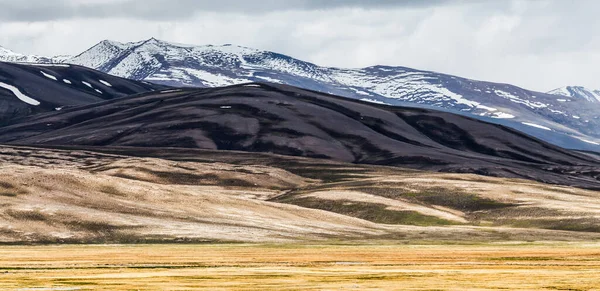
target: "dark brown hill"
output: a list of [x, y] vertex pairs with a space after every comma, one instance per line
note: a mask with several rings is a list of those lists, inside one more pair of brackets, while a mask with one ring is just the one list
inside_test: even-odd
[[600, 168], [597, 162], [584, 155], [557, 147], [508, 128], [453, 114], [431, 110], [388, 106], [367, 103], [282, 85], [266, 84], [248, 84], [221, 88], [172, 90], [130, 97], [33, 116], [29, 119], [0, 129], [0, 143], [87, 146], [118, 146], [166, 148], [195, 148], [260, 152], [331, 159], [346, 162], [400, 166], [446, 172], [464, 172], [494, 176], [526, 178], [545, 182], [600, 189]]

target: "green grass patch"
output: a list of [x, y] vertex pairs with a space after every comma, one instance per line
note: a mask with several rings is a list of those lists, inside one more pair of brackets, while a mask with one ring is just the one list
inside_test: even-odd
[[99, 190], [104, 193], [112, 195], [125, 197], [128, 194], [124, 193], [115, 187], [110, 185], [102, 185]]
[[16, 197], [19, 195], [24, 194], [28, 194], [29, 192], [25, 189], [16, 186], [8, 182], [0, 181], [0, 196], [11, 197]]
[[466, 212], [470, 212], [486, 210], [492, 210], [517, 206], [517, 204], [506, 203], [486, 198], [470, 193], [466, 193], [456, 189], [451, 189], [439, 187], [434, 187], [425, 189], [421, 189], [417, 192], [410, 192], [403, 189], [378, 188], [371, 187], [357, 189], [355, 190], [392, 199], [402, 199], [410, 202], [431, 205], [438, 205]]
[[425, 226], [433, 226], [454, 225], [459, 223], [443, 219], [433, 216], [424, 215], [415, 211], [399, 211], [386, 209], [388, 205], [372, 203], [357, 202], [346, 200], [325, 200], [309, 197], [303, 198], [294, 198], [287, 200], [279, 201], [285, 203], [292, 204], [308, 208], [319, 209], [349, 216], [371, 221], [376, 223]]
[[63, 223], [67, 225], [79, 230], [81, 230], [98, 233], [113, 233], [123, 227], [113, 225], [109, 223], [101, 221], [90, 221], [78, 220], [74, 220]]
[[19, 194], [13, 191], [6, 191], [0, 190], [0, 196], [9, 197], [17, 197], [18, 195]]
[[49, 215], [45, 213], [38, 209], [28, 210], [22, 210], [8, 209], [5, 213], [12, 217], [19, 220], [40, 221], [45, 221], [48, 219]]
[[503, 219], [499, 220], [494, 223], [497, 226], [507, 226], [521, 228], [534, 228], [569, 231], [600, 233], [600, 220], [591, 218], [556, 219], [555, 220], [549, 219], [540, 219], [533, 218], [529, 219]]

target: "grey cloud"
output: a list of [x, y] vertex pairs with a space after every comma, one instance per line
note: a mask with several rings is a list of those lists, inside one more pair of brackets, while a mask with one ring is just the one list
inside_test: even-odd
[[48, 1], [44, 0], [24, 0], [20, 1], [8, 0], [0, 0], [0, 21], [27, 22], [45, 21], [78, 18], [131, 18], [153, 20], [174, 20], [191, 17], [200, 12], [240, 13], [249, 14], [266, 13], [279, 11], [302, 10], [324, 10], [340, 8], [353, 8], [376, 9], [400, 7], [424, 7], [442, 5], [457, 0], [372, 0], [368, 1], [358, 0], [288, 0], [284, 1], [274, 0], [249, 1], [243, 0], [135, 0], [87, 1], [65, 0]]
[[[141, 40], [153, 37], [169, 41], [199, 45], [232, 43], [281, 53], [322, 65], [342, 67], [361, 67], [379, 64], [403, 66], [436, 71], [472, 78], [514, 84], [530, 89], [546, 91], [565, 85], [581, 85], [600, 89], [597, 77], [600, 73], [600, 40], [594, 37], [600, 29], [600, 18], [596, 17], [600, 2], [596, 0], [565, 1], [561, 0], [506, 0], [390, 1], [292, 0], [236, 1], [178, 0], [56, 0], [52, 1], [0, 0], [0, 45], [19, 52], [44, 55], [77, 54], [105, 38], [124, 42]], [[364, 9], [339, 9], [357, 6]]]

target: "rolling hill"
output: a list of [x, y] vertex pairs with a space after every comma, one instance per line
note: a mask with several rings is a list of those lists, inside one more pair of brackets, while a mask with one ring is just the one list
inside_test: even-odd
[[79, 107], [67, 108], [57, 112], [35, 115], [0, 129], [0, 142], [5, 144], [101, 146], [157, 147], [168, 151], [172, 148], [194, 148], [259, 152], [327, 159], [352, 163], [386, 165], [458, 173], [473, 173], [493, 176], [530, 179], [550, 183], [600, 189], [600, 169], [597, 161], [588, 156], [557, 147], [509, 128], [446, 112], [424, 109], [388, 106], [359, 101], [284, 85], [252, 83], [221, 88], [163, 90]]
[[115, 243], [203, 243], [244, 242], [248, 243], [333, 242], [366, 242], [370, 244], [412, 241], [434, 242], [547, 241], [582, 241], [597, 240], [600, 232], [598, 214], [600, 207], [597, 191], [550, 185], [517, 179], [494, 178], [465, 174], [443, 174], [379, 166], [360, 165], [314, 159], [257, 153], [231, 152], [191, 149], [84, 147], [66, 147], [61, 150], [36, 147], [0, 146], [0, 244]]
[[22, 117], [35, 113], [60, 110], [68, 106], [85, 105], [134, 94], [152, 91], [166, 87], [159, 85], [120, 78], [81, 66], [62, 64], [21, 64], [0, 62], [0, 124], [11, 119]]

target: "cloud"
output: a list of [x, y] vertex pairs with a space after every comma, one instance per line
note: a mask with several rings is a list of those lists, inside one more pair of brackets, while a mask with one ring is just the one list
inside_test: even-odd
[[[379, 64], [403, 66], [446, 73], [476, 79], [515, 84], [532, 90], [547, 91], [564, 85], [581, 85], [600, 89], [600, 40], [594, 36], [600, 29], [600, 20], [595, 14], [600, 8], [600, 1], [549, 1], [512, 0], [508, 1], [338, 1], [236, 1], [234, 7], [225, 7], [234, 0], [221, 0], [219, 7], [208, 1], [171, 1], [163, 6], [164, 15], [151, 16], [160, 12], [156, 9], [163, 0], [144, 1], [149, 5], [130, 8], [135, 2], [127, 0], [103, 0], [73, 1], [38, 1], [49, 10], [55, 9], [60, 17], [38, 16], [47, 20], [25, 21], [15, 15], [16, 21], [0, 20], [0, 45], [19, 52], [46, 55], [79, 53], [104, 39], [128, 42], [154, 37], [168, 41], [201, 45], [230, 43], [278, 52], [321, 65], [343, 67], [361, 67]], [[11, 1], [12, 5], [24, 11], [36, 1]], [[91, 9], [94, 17], [80, 16]], [[181, 11], [185, 3], [189, 4], [187, 11]], [[246, 3], [258, 3], [256, 7]]]
[[160, 20], [179, 20], [192, 17], [198, 13], [211, 12], [253, 14], [269, 13], [280, 11], [310, 11], [343, 8], [381, 9], [386, 8], [409, 7], [424, 7], [440, 5], [452, 1], [446, 0], [374, 0], [367, 1], [359, 0], [288, 0], [284, 1], [274, 0], [249, 1], [245, 0], [124, 0], [56, 0], [52, 1], [42, 0], [0, 0], [0, 20], [26, 22], [56, 20], [75, 18], [118, 18]]

